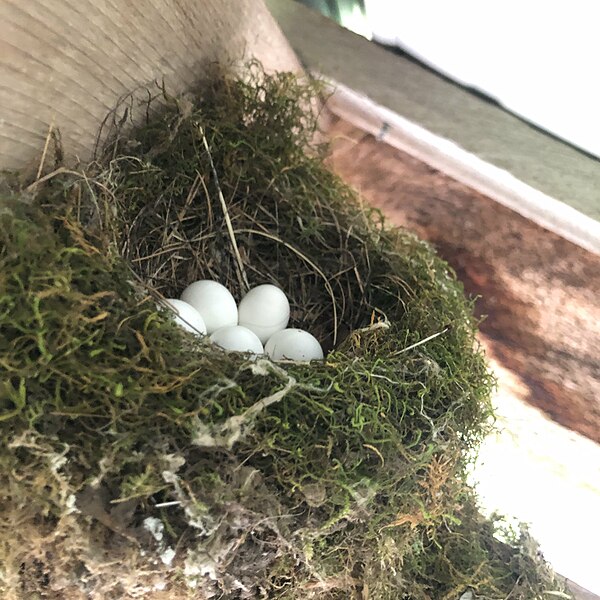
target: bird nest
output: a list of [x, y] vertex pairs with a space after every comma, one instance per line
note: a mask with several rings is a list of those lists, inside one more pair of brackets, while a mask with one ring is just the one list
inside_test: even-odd
[[[492, 380], [477, 342], [472, 307], [450, 267], [412, 233], [391, 226], [323, 165], [326, 148], [314, 142], [318, 122], [312, 109], [319, 87], [288, 74], [266, 75], [253, 64], [240, 76], [218, 71], [187, 98], [150, 98], [141, 127], [114, 129], [95, 162], [79, 172], [58, 167], [26, 188], [6, 178], [0, 228], [0, 399], [0, 588], [5, 598], [148, 598], [399, 599], [520, 598], [529, 600], [562, 590], [525, 533], [498, 535], [498, 524], [480, 516], [465, 472], [489, 426]], [[191, 280], [218, 279], [239, 299], [249, 286], [272, 282], [284, 290], [291, 303], [291, 325], [311, 331], [326, 347], [326, 360], [309, 364], [278, 363], [225, 352], [176, 326], [160, 303], [162, 297], [176, 297]]]

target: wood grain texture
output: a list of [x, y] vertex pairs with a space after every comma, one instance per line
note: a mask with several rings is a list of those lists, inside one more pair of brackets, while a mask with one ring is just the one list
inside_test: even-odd
[[60, 130], [67, 157], [87, 159], [93, 148], [100, 123], [124, 95], [137, 91], [143, 97], [144, 90], [163, 80], [171, 92], [176, 93], [190, 88], [200, 77], [210, 61], [238, 61], [252, 57], [258, 57], [268, 70], [297, 70], [300, 64], [262, 0], [27, 0], [0, 0], [0, 169], [23, 168], [38, 158], [51, 122]]

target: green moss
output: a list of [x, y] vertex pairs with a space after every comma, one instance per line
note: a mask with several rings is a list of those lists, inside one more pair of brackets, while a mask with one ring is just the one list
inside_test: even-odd
[[[465, 482], [465, 468], [489, 427], [491, 378], [477, 343], [471, 304], [448, 266], [411, 233], [388, 227], [379, 213], [364, 207], [354, 193], [323, 166], [324, 148], [312, 144], [317, 122], [308, 107], [318, 90], [288, 74], [266, 77], [254, 66], [244, 79], [221, 74], [206, 82], [192, 101], [162, 97], [162, 108], [126, 137], [118, 135], [84, 177], [60, 173], [37, 187], [34, 201], [6, 200], [0, 228], [0, 365], [2, 369], [0, 479], [0, 585], [15, 596], [128, 598], [166, 586], [170, 597], [279, 598], [451, 598], [470, 587], [490, 598], [538, 598], [557, 585], [536, 561], [518, 561], [524, 543], [496, 543], [492, 524], [480, 518]], [[271, 281], [283, 287], [292, 303], [292, 322], [316, 333], [330, 351], [325, 363], [276, 365], [222, 352], [178, 329], [157, 305], [159, 296], [176, 296], [188, 282], [203, 277], [221, 280], [239, 297], [246, 286]], [[218, 194], [222, 193], [239, 251], [237, 258]], [[151, 537], [148, 518], [161, 520], [162, 539]], [[170, 547], [176, 552], [172, 564], [159, 560]]]

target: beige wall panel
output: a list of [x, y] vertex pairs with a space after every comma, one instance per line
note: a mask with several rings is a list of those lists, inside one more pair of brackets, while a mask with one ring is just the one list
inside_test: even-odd
[[145, 88], [164, 78], [170, 92], [180, 92], [193, 85], [202, 75], [203, 66], [209, 61], [239, 60], [255, 56], [270, 70], [299, 69], [295, 55], [261, 0], [0, 0], [0, 169], [23, 168], [38, 159], [51, 122], [60, 130], [65, 150], [70, 160], [90, 158], [100, 123], [123, 95]]

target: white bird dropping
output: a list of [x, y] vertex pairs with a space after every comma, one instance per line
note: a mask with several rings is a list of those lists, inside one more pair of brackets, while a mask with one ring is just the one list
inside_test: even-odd
[[192, 306], [186, 302], [178, 299], [166, 299], [166, 301], [176, 314], [174, 317], [175, 322], [180, 326], [186, 330], [193, 333], [206, 335], [207, 331], [205, 323], [200, 313]]
[[312, 360], [319, 360], [325, 358], [320, 344], [316, 338], [306, 331], [299, 329], [285, 329], [274, 334], [268, 341], [265, 346], [265, 352], [273, 361], [286, 360], [290, 360], [298, 362], [308, 362]]
[[282, 290], [272, 284], [263, 284], [251, 289], [240, 302], [238, 310], [239, 316], [239, 324], [249, 329], [255, 333], [263, 344], [275, 333], [286, 328], [288, 324], [290, 315], [290, 306], [287, 298]]
[[204, 320], [208, 335], [223, 327], [237, 325], [238, 321], [238, 313], [236, 304], [234, 298], [226, 287], [216, 281], [206, 280], [199, 280], [186, 287], [181, 296], [181, 300], [185, 301], [194, 307], [200, 314]]
[[210, 340], [215, 344], [227, 351], [243, 352], [250, 353], [254, 355], [259, 355], [264, 353], [263, 346], [258, 337], [251, 331], [245, 327], [241, 326], [228, 326], [219, 329], [210, 336]]

